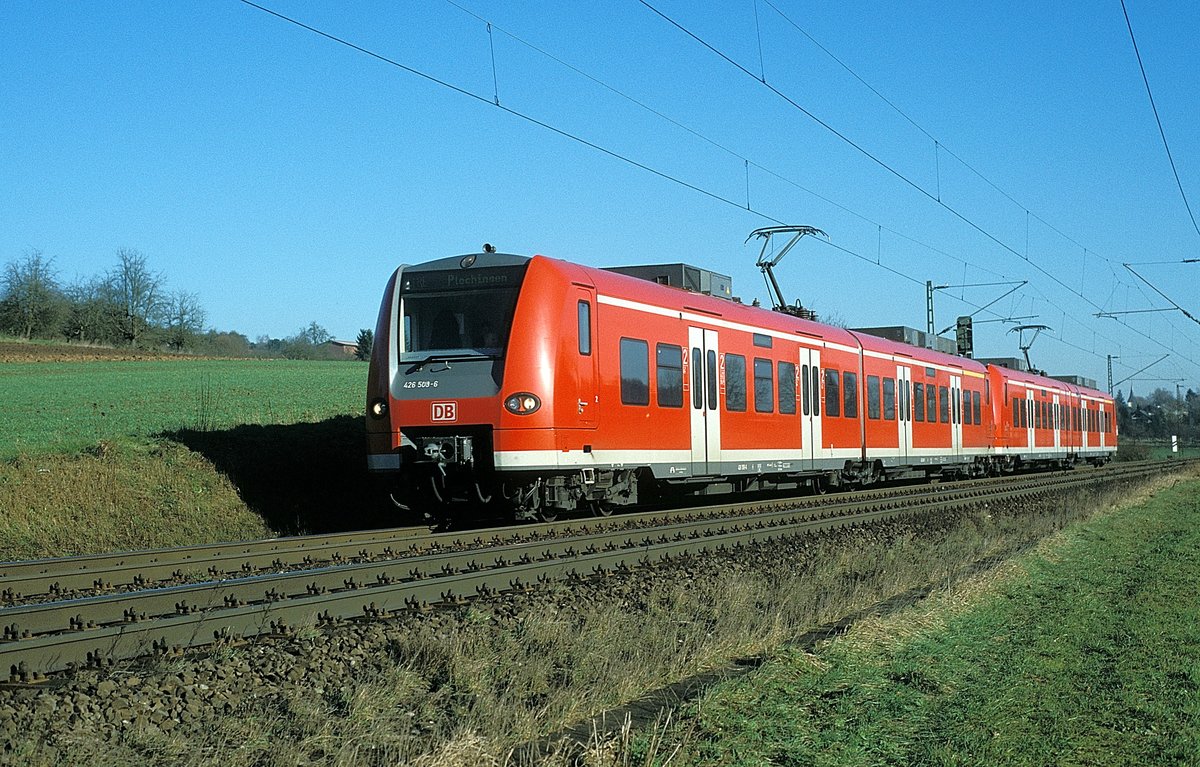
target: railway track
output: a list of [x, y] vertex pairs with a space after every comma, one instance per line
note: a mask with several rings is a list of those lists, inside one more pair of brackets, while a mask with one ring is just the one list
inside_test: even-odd
[[[6, 564], [0, 567], [0, 586], [11, 605], [0, 609], [0, 669], [8, 669], [10, 683], [34, 683], [54, 672], [151, 654], [173, 654], [189, 647], [255, 636], [288, 633], [301, 626], [383, 617], [529, 588], [556, 578], [586, 578], [666, 560], [826, 529], [873, 522], [911, 513], [1139, 478], [1179, 469], [1180, 462], [1166, 464], [1129, 464], [1100, 470], [1010, 477], [951, 484], [902, 487], [836, 496], [783, 499], [458, 533], [435, 533], [413, 528]], [[21, 605], [22, 594], [38, 597]]]

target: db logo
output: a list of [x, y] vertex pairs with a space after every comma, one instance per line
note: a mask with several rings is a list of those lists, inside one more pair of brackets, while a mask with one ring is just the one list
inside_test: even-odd
[[431, 420], [435, 422], [453, 422], [457, 420], [457, 402], [433, 402], [431, 405]]

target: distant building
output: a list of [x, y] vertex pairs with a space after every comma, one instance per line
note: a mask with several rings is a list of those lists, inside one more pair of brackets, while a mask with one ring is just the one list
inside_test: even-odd
[[327, 342], [327, 345], [339, 352], [351, 357], [355, 356], [358, 348], [357, 342], [332, 339]]

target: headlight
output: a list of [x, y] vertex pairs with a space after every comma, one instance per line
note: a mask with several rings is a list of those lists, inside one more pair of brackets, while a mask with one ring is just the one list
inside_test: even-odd
[[541, 404], [539, 399], [535, 394], [523, 392], [511, 395], [505, 401], [505, 408], [510, 412], [517, 415], [528, 415], [538, 410]]
[[370, 405], [369, 410], [372, 415], [377, 418], [382, 418], [387, 415], [388, 409], [388, 405], [385, 399], [380, 398], [373, 401]]

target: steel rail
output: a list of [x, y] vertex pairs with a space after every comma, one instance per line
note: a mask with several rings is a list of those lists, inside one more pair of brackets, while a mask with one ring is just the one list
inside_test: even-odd
[[[560, 522], [437, 533], [423, 526], [282, 538], [0, 563], [0, 602], [12, 604], [41, 597], [58, 598], [73, 596], [80, 592], [99, 593], [191, 581], [241, 577], [257, 573], [310, 568], [338, 563], [406, 557], [443, 549], [461, 550], [611, 529], [629, 529], [645, 525], [666, 525], [735, 513], [747, 514], [785, 502], [801, 507], [830, 506], [881, 497], [942, 492], [948, 487], [978, 487], [1013, 480], [1009, 476], [943, 484], [898, 486], [858, 491], [847, 495], [780, 498], [708, 506], [624, 514], [606, 518], [573, 519]], [[1108, 472], [1137, 469], [1133, 463], [1121, 468], [1109, 468]]]
[[644, 531], [615, 531], [560, 540], [531, 541], [474, 552], [446, 552], [390, 562], [343, 565], [313, 571], [295, 572], [0, 609], [6, 641], [0, 642], [0, 668], [9, 667], [11, 681], [33, 681], [47, 673], [80, 666], [96, 665], [152, 652], [165, 653], [226, 638], [285, 632], [291, 626], [384, 615], [434, 604], [453, 604], [471, 596], [524, 589], [537, 582], [565, 576], [583, 577], [617, 568], [630, 568], [687, 552], [698, 553], [809, 532], [987, 500], [1026, 496], [1068, 487], [1111, 482], [1177, 468], [1178, 464], [1121, 474], [1044, 475], [1015, 487], [956, 488], [938, 496], [861, 500], [852, 505], [870, 509], [833, 516], [811, 509], [789, 509], [732, 519], [687, 523]]

